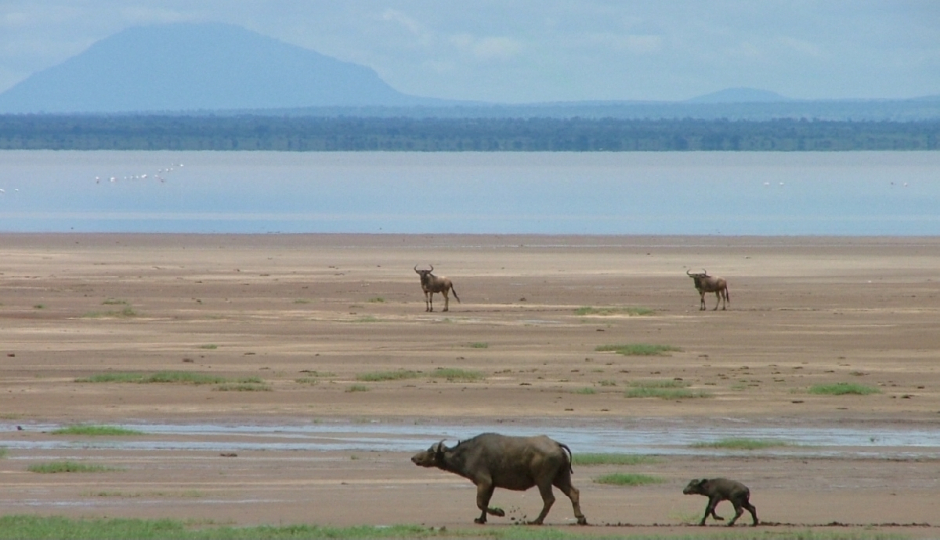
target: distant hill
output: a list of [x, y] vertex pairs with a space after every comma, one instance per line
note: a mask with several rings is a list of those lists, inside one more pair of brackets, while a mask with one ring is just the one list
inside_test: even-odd
[[761, 103], [784, 102], [791, 100], [775, 92], [764, 90], [749, 88], [729, 88], [686, 100], [687, 103], [708, 103], [712, 104], [723, 103]]
[[0, 95], [0, 113], [43, 112], [51, 113], [80, 112], [108, 113], [117, 112], [179, 111], [343, 106], [407, 106], [438, 102], [406, 95], [391, 88], [370, 68], [342, 61], [231, 25], [182, 23], [131, 28], [97, 42], [84, 52], [56, 66], [34, 74]]

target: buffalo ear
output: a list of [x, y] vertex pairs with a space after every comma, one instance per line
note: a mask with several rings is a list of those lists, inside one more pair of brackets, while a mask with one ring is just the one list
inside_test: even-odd
[[707, 478], [704, 478], [697, 482], [699, 486], [703, 486], [706, 484], [708, 480]]

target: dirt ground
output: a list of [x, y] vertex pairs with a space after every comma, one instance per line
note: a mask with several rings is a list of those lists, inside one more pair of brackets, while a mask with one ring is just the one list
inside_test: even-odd
[[[117, 437], [112, 447], [90, 438], [49, 434], [50, 427], [87, 423], [298, 425], [322, 422], [349, 424], [503, 425], [506, 435], [521, 426], [552, 428], [629, 425], [636, 420], [682, 433], [683, 426], [740, 425], [940, 431], [940, 285], [940, 238], [800, 238], [318, 235], [50, 235], [0, 234], [0, 446], [8, 449], [0, 464], [0, 514], [164, 517], [241, 524], [315, 523], [336, 525], [414, 523], [437, 527], [473, 527], [475, 487], [460, 477], [411, 465], [410, 452], [257, 450], [226, 457], [210, 450], [127, 449]], [[606, 534], [690, 534], [707, 500], [680, 493], [690, 478], [728, 476], [749, 484], [761, 519], [775, 529], [882, 531], [918, 537], [940, 537], [940, 449], [932, 447], [882, 456], [847, 452], [782, 455], [763, 451], [666, 455], [642, 466], [576, 466], [574, 478], [591, 531]], [[160, 371], [195, 372], [229, 378], [236, 388], [220, 392], [219, 385], [94, 383], [79, 380], [110, 372], [154, 373]], [[535, 489], [522, 493], [497, 490], [493, 503], [508, 511], [487, 526], [502, 527], [537, 515], [542, 503]], [[413, 268], [429, 265], [453, 279], [460, 303], [451, 298], [449, 313], [439, 295], [428, 313]], [[699, 298], [685, 272], [703, 269], [729, 279], [730, 309], [714, 311], [715, 295], [706, 296], [708, 311], [699, 311]], [[624, 397], [631, 384], [675, 380], [708, 397], [673, 399]], [[28, 465], [67, 459], [107, 465], [118, 470], [83, 474], [39, 474], [27, 471]], [[592, 478], [618, 471], [656, 475], [666, 482], [641, 488], [594, 484]], [[664, 344], [679, 349], [664, 356], [627, 356], [595, 350], [607, 344]], [[851, 382], [879, 389], [877, 395], [811, 395], [811, 385]], [[558, 499], [546, 522], [555, 526], [574, 523], [569, 502], [557, 492]], [[432, 376], [439, 367], [481, 373], [480, 380], [451, 380]], [[361, 381], [368, 374], [400, 370], [418, 372], [412, 379]], [[194, 443], [219, 437], [196, 432], [186, 435]], [[75, 442], [66, 449], [43, 445], [65, 438]], [[605, 448], [572, 447], [574, 453], [605, 452]], [[173, 436], [145, 434], [143, 440], [157, 443]], [[437, 440], [416, 440], [415, 453]], [[249, 378], [256, 391], [236, 391]], [[732, 515], [730, 504], [722, 502], [718, 514]]]

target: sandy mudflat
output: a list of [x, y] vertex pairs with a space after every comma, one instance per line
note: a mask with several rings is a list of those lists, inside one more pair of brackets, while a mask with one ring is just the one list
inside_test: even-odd
[[[221, 523], [418, 524], [468, 528], [476, 515], [474, 487], [457, 476], [412, 466], [409, 452], [279, 449], [277, 430], [251, 438], [259, 447], [246, 447], [237, 433], [146, 433], [130, 448], [126, 438], [93, 439], [49, 434], [50, 428], [78, 423], [248, 426], [389, 426], [390, 432], [409, 426], [499, 426], [504, 433], [532, 427], [563, 440], [552, 431], [659, 427], [678, 436], [696, 427], [872, 430], [872, 448], [800, 449], [731, 453], [708, 450], [670, 454], [644, 465], [575, 467], [584, 512], [598, 533], [687, 533], [707, 501], [680, 494], [689, 478], [726, 475], [748, 483], [761, 518], [779, 530], [837, 523], [862, 532], [867, 527], [920, 537], [940, 537], [940, 449], [936, 444], [877, 447], [878, 430], [936, 435], [940, 428], [940, 238], [795, 238], [315, 235], [228, 236], [196, 235], [0, 235], [0, 446], [9, 450], [0, 463], [0, 513], [207, 518]], [[230, 386], [75, 382], [107, 372], [152, 372], [183, 371], [225, 377]], [[427, 314], [413, 266], [430, 264], [453, 280], [461, 301]], [[700, 311], [686, 268], [724, 275], [730, 283], [731, 309]], [[490, 518], [494, 528], [537, 514], [541, 503], [536, 489], [522, 494], [497, 490], [493, 503], [507, 509], [507, 519]], [[120, 470], [85, 474], [37, 474], [26, 471], [29, 464], [66, 459], [104, 464]], [[626, 398], [632, 384], [676, 381], [700, 397], [686, 399]], [[647, 473], [667, 480], [663, 484], [629, 488], [600, 485], [590, 479], [612, 471]], [[599, 346], [638, 343], [669, 345], [678, 349], [665, 356], [626, 356], [594, 350]], [[826, 396], [807, 392], [812, 385], [845, 382], [877, 388], [877, 395]], [[559, 494], [546, 522], [557, 525], [574, 522], [569, 503]], [[480, 380], [451, 380], [432, 376], [439, 367], [478, 372]], [[365, 375], [398, 370], [417, 372], [412, 378], [376, 382], [359, 380]], [[436, 435], [415, 438], [414, 452], [435, 442]], [[575, 453], [606, 451], [604, 447], [571, 444]], [[235, 458], [220, 456], [228, 443], [239, 449]], [[644, 308], [652, 313], [637, 316], [619, 308]]]

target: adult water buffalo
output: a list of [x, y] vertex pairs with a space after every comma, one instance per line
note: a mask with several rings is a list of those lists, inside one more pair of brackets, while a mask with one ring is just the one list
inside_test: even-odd
[[719, 304], [722, 304], [722, 310], [726, 310], [726, 306], [730, 301], [727, 282], [723, 277], [708, 276], [707, 271], [703, 269], [703, 273], [690, 273], [687, 269], [687, 275], [694, 280], [694, 286], [700, 294], [700, 310], [706, 310], [705, 297], [706, 293], [715, 292], [717, 300], [714, 310], [717, 310]]
[[479, 524], [486, 524], [487, 514], [503, 517], [506, 513], [501, 509], [487, 506], [496, 487], [523, 492], [534, 486], [538, 486], [543, 502], [542, 512], [530, 524], [541, 525], [555, 500], [551, 486], [557, 486], [571, 501], [578, 524], [585, 525], [587, 521], [580, 508], [579, 492], [571, 483], [571, 453], [568, 447], [545, 436], [523, 437], [506, 436], [493, 433], [485, 433], [468, 440], [462, 441], [452, 448], [445, 447], [443, 440], [431, 446], [428, 450], [416, 454], [410, 459], [418, 466], [437, 468], [460, 475], [472, 481], [477, 487], [477, 506], [483, 513], [473, 521]]

